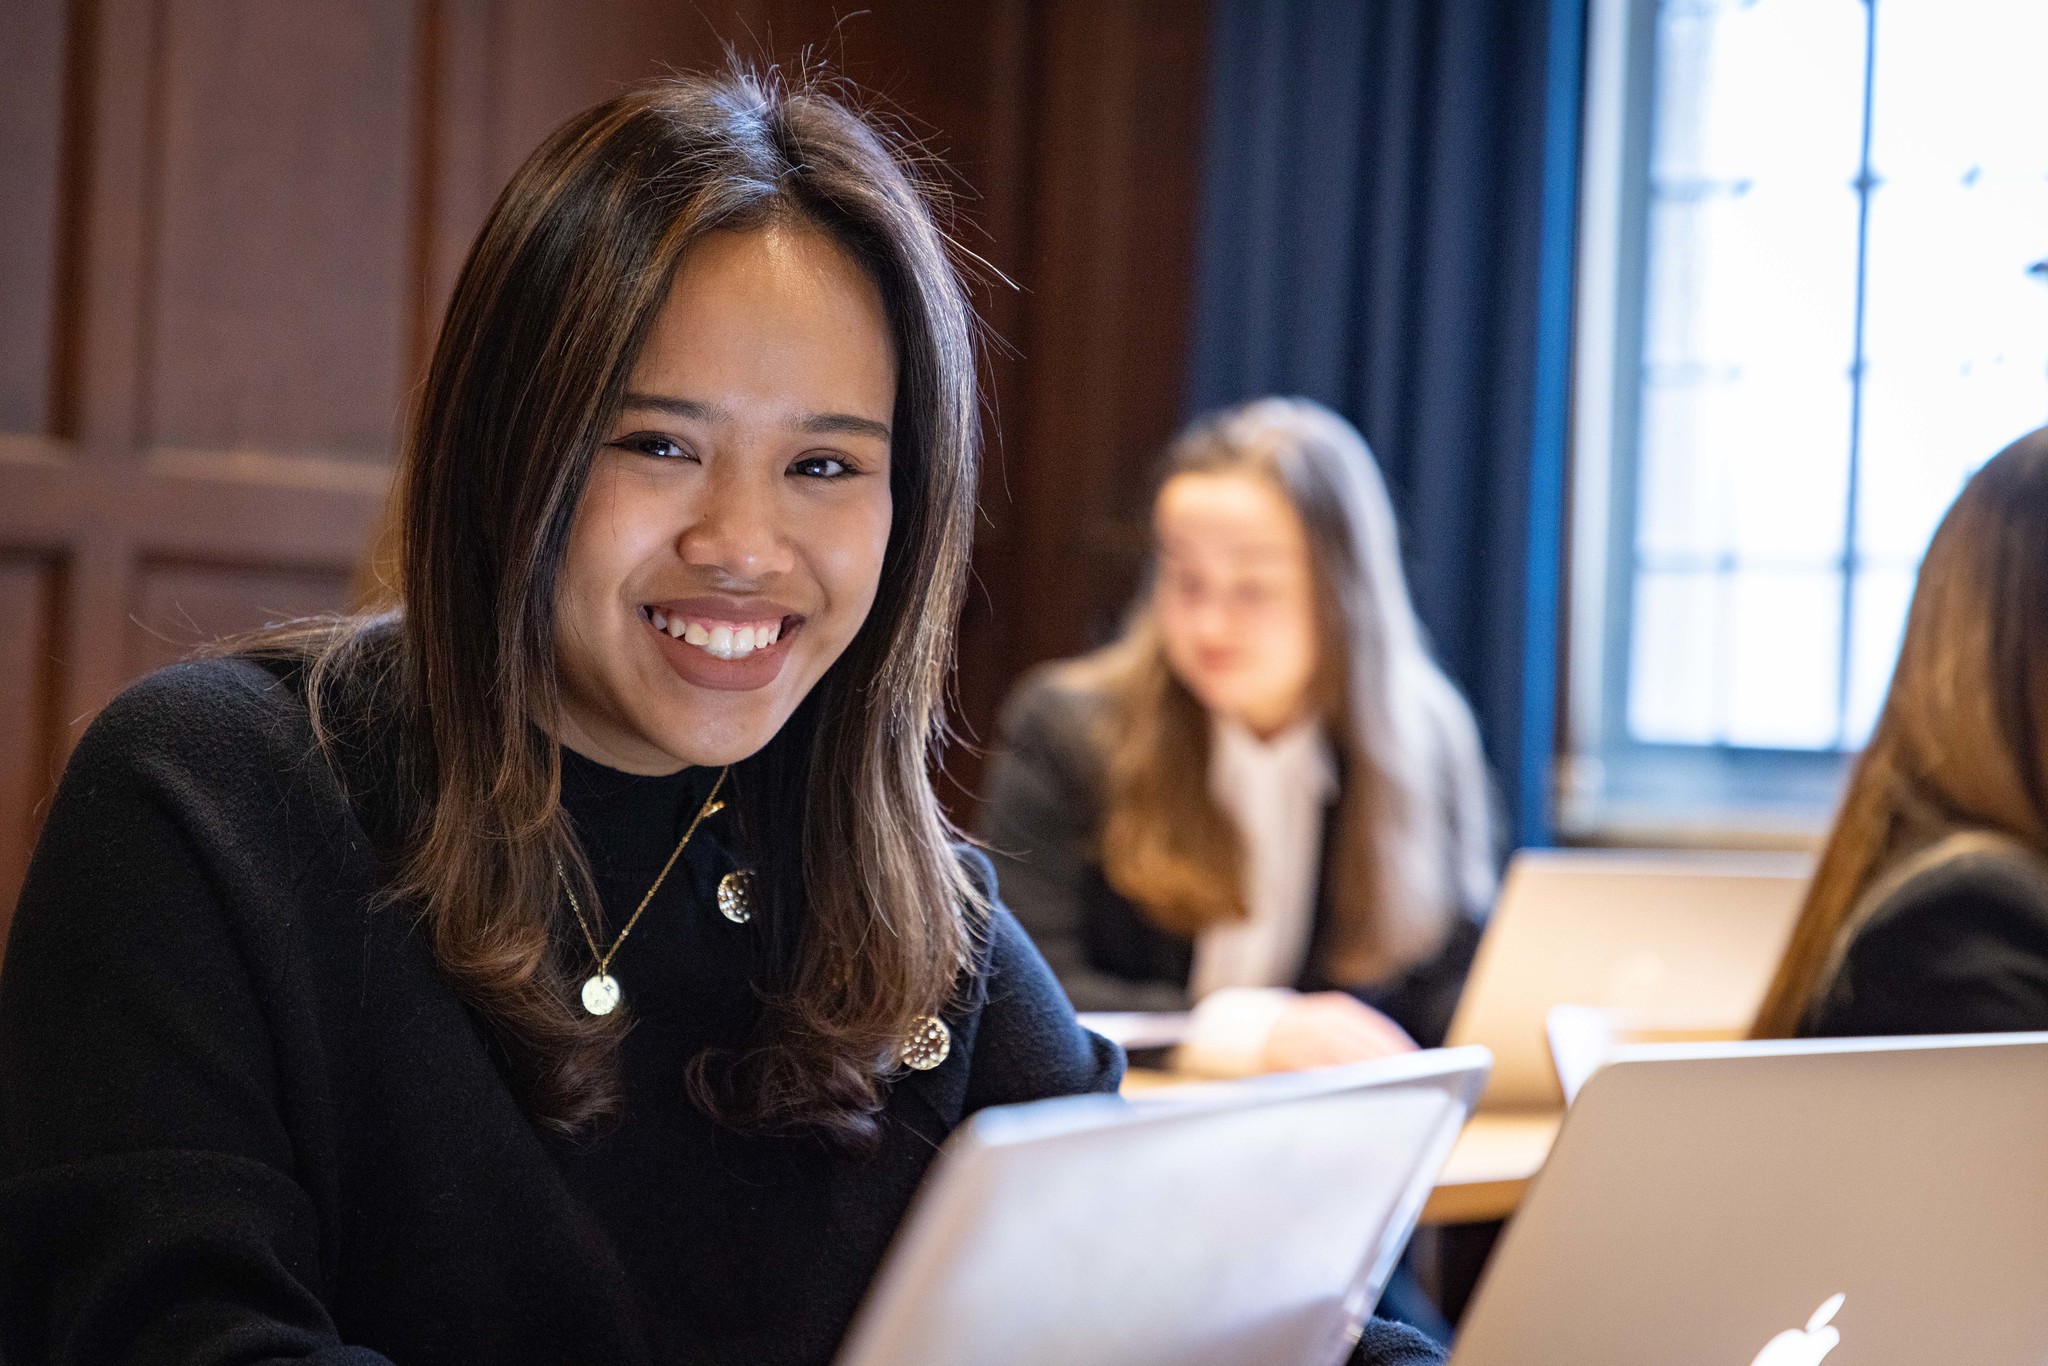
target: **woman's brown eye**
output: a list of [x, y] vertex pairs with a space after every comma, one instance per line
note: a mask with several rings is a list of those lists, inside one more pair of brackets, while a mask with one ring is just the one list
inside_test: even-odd
[[840, 477], [850, 472], [845, 463], [835, 458], [823, 456], [812, 456], [799, 460], [792, 468], [794, 472], [811, 477], [830, 479]]
[[610, 443], [615, 447], [628, 450], [657, 459], [670, 459], [687, 454], [679, 444], [665, 437], [653, 435], [635, 435]]

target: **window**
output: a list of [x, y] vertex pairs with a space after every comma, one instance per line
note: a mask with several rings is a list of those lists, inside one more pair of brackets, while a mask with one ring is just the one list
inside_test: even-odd
[[1575, 383], [1573, 585], [1567, 760], [1559, 809], [1566, 830], [1580, 833], [1809, 832], [1824, 827], [1847, 755], [1864, 740], [1884, 697], [1919, 559], [1941, 513], [1978, 462], [2048, 418], [2048, 120], [2039, 103], [2048, 6], [2036, 0], [1593, 0], [1589, 55]]

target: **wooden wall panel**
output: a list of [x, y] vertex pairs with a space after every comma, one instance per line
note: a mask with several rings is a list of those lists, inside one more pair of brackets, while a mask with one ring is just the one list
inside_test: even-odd
[[414, 265], [409, 374], [423, 375], [453, 283], [500, 187], [491, 156], [495, 133], [493, 98], [502, 81], [494, 62], [496, 0], [440, 0], [422, 7], [416, 93], [418, 115], [415, 219], [419, 232]]
[[1030, 462], [1015, 483], [1023, 575], [1035, 592], [1015, 621], [1028, 661], [1064, 657], [1100, 643], [1113, 634], [1137, 583], [1147, 543], [1147, 498], [1160, 453], [1182, 420], [1206, 67], [1206, 7], [1161, 0], [1128, 0], [1111, 6], [1064, 0], [1045, 10], [1034, 190], [1038, 207], [1027, 273], [1033, 300], [1024, 345], [1031, 369], [1023, 414]]
[[[14, 893], [24, 873], [51, 778], [55, 672], [57, 667], [56, 612], [60, 563], [51, 557], [0, 553], [0, 637], [7, 645], [0, 653], [0, 896], [6, 896], [5, 910], [11, 910]], [[4, 942], [5, 914], [0, 914], [0, 942]]]
[[52, 362], [53, 434], [80, 439], [85, 457], [96, 462], [132, 458], [142, 437], [141, 381], [144, 362], [144, 321], [158, 182], [156, 156], [164, 13], [164, 0], [73, 0], [72, 51], [67, 56], [67, 201], [59, 210], [60, 254], [67, 264]]
[[9, 0], [0, 6], [0, 154], [0, 431], [44, 432], [48, 424], [58, 262], [57, 253], [63, 119], [66, 7], [62, 0]]
[[271, 0], [175, 0], [165, 12], [158, 94], [160, 139], [145, 337], [144, 439], [153, 445], [319, 451], [386, 459], [395, 444], [410, 358], [413, 220], [415, 16], [409, 0], [327, 0], [282, 6]]
[[716, 66], [728, 38], [745, 51], [755, 46], [749, 36], [768, 29], [766, 0], [719, 3], [675, 3], [671, 0], [587, 0], [572, 4], [557, 0], [499, 0], [494, 50], [498, 54], [491, 167], [493, 180], [501, 185], [549, 132], [568, 116], [633, 84], [672, 71]]
[[349, 566], [327, 571], [282, 569], [156, 561], [140, 566], [128, 621], [127, 670], [134, 677], [190, 657], [201, 645], [254, 628], [297, 618], [347, 610], [350, 600]]

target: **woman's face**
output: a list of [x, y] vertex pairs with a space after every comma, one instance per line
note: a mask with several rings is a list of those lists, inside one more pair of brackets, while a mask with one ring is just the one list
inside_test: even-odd
[[1154, 522], [1160, 555], [1154, 607], [1169, 667], [1208, 710], [1233, 717], [1264, 736], [1276, 733], [1305, 716], [1318, 659], [1318, 631], [1313, 577], [1306, 532], [1292, 505], [1270, 480], [1252, 473], [1181, 473], [1165, 483], [1155, 507]]
[[739, 761], [765, 746], [855, 636], [872, 606], [891, 525], [890, 460], [898, 366], [882, 298], [868, 274], [837, 244], [811, 228], [779, 226], [708, 236], [687, 255], [630, 378], [628, 397], [597, 455], [573, 523], [557, 597], [557, 660], [562, 686], [561, 741], [587, 756], [627, 772], [650, 773]]

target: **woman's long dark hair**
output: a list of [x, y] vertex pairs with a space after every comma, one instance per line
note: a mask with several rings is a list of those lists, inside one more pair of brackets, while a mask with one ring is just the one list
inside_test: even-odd
[[869, 619], [780, 734], [732, 774], [741, 828], [766, 880], [766, 929], [779, 950], [758, 1035], [741, 1051], [697, 1059], [690, 1084], [698, 1103], [722, 1121], [757, 1132], [808, 1129], [857, 1145], [871, 1139], [898, 1045], [916, 1015], [938, 1012], [955, 994], [985, 907], [949, 848], [953, 833], [928, 783], [969, 554], [978, 455], [972, 317], [927, 192], [890, 138], [825, 89], [738, 72], [652, 83], [589, 110], [559, 128], [511, 179], [475, 243], [454, 292], [406, 446], [396, 497], [397, 628], [366, 617], [277, 637], [255, 649], [305, 659], [316, 729], [326, 744], [350, 724], [343, 699], [368, 696], [396, 727], [408, 823], [393, 900], [418, 908], [439, 969], [496, 1035], [530, 1114], [556, 1131], [578, 1132], [616, 1108], [620, 1017], [592, 1018], [573, 1005], [557, 860], [593, 906], [588, 871], [560, 803], [556, 591], [571, 524], [594, 457], [680, 260], [704, 234], [795, 222], [824, 233], [864, 265], [881, 289], [900, 362], [891, 475], [893, 523]]
[[1972, 476], [1938, 526], [1921, 565], [1891, 686], [1868, 743], [1855, 763], [1793, 935], [1753, 1026], [1756, 1037], [1789, 1037], [1799, 1032], [1817, 996], [1827, 988], [1865, 909], [1903, 861], [1954, 832], [1991, 833], [2048, 858], [2048, 533], [2048, 427], [2019, 438]]

